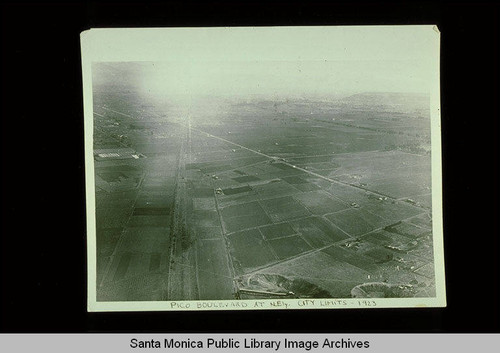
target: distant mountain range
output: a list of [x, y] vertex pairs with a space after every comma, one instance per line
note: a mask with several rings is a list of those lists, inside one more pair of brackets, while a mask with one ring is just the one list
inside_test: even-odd
[[359, 104], [382, 105], [391, 105], [389, 106], [399, 105], [406, 106], [415, 104], [420, 106], [424, 105], [428, 105], [430, 97], [428, 94], [420, 93], [405, 93], [383, 92], [366, 92], [362, 93], [356, 94], [340, 99], [340, 101], [350, 104]]

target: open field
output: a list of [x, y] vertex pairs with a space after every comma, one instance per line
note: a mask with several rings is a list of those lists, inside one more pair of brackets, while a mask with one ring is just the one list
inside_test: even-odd
[[218, 109], [211, 110], [202, 102], [188, 113], [177, 107], [145, 100], [132, 91], [94, 87], [94, 150], [97, 233], [97, 301], [140, 301], [257, 298], [290, 295], [298, 297], [326, 296], [340, 298], [350, 297], [354, 286], [370, 282], [384, 282], [405, 288], [404, 296], [430, 297], [435, 295], [431, 221], [431, 172], [428, 97], [419, 95], [385, 94], [362, 94], [331, 101], [250, 99], [233, 101], [221, 100]]

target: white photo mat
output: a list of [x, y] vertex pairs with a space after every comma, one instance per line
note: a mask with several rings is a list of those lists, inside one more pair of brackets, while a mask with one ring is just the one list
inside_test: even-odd
[[[446, 307], [443, 241], [439, 62], [440, 34], [434, 25], [417, 26], [397, 26], [210, 28], [92, 29], [81, 33], [84, 102], [88, 264], [88, 311], [320, 309], [423, 307]], [[429, 151], [395, 137], [396, 148], [370, 148], [344, 151], [318, 149], [317, 157], [331, 152], [336, 165], [346, 169], [345, 175], [318, 163], [300, 164], [302, 155], [284, 149], [316, 135], [322, 147], [329, 129], [351, 137], [376, 140], [379, 133], [384, 134], [390, 120], [359, 118], [367, 105], [387, 110], [393, 96], [402, 101], [414, 95], [429, 97], [428, 120], [411, 119], [430, 124]], [[328, 193], [328, 182], [367, 198], [369, 217], [391, 220], [363, 233], [349, 234], [338, 215], [365, 212], [364, 202]], [[429, 244], [417, 237], [401, 245], [398, 229], [392, 243], [365, 242], [365, 235], [379, 230], [387, 235], [402, 222], [409, 227], [420, 228], [410, 218], [419, 216], [415, 208], [431, 215]], [[266, 137], [257, 120], [236, 119], [240, 124], [232, 130], [229, 116], [241, 105], [249, 116], [263, 108], [263, 119], [270, 119], [269, 136], [292, 136], [294, 143], [277, 138], [259, 147], [244, 132], [255, 133], [255, 142]], [[325, 295], [320, 293], [336, 293], [334, 281], [338, 281], [338, 293], [351, 293], [344, 288], [351, 275], [352, 287], [371, 288], [369, 284], [390, 287], [403, 297], [380, 298]], [[317, 246], [302, 218], [332, 226], [340, 237]], [[410, 186], [420, 190], [419, 177], [430, 181], [428, 203], [405, 193], [405, 182], [395, 176], [402, 170]], [[411, 136], [412, 125], [405, 130], [404, 114], [386, 112], [397, 124], [390, 135]], [[409, 156], [394, 172], [381, 170], [370, 159], [386, 162], [400, 156]], [[314, 194], [348, 206], [339, 210], [317, 211], [327, 206], [314, 204]], [[185, 249], [171, 240], [187, 223], [190, 242]], [[264, 232], [275, 225], [296, 231], [279, 238]], [[198, 230], [211, 230], [221, 227], [220, 238], [196, 235]], [[115, 221], [114, 207], [129, 207], [123, 222]], [[248, 201], [241, 208], [231, 192], [248, 192]], [[408, 209], [410, 217], [393, 218], [398, 204]], [[162, 199], [164, 185], [171, 193], [172, 205], [165, 206]], [[199, 194], [213, 188], [215, 209], [204, 206], [213, 199]], [[216, 294], [232, 286], [240, 299]], [[228, 152], [250, 161], [245, 165], [234, 164]], [[229, 267], [224, 276], [217, 273], [215, 260]], [[235, 220], [241, 214], [253, 218], [246, 227]], [[217, 260], [201, 252], [207, 251], [226, 251]], [[159, 142], [178, 151], [172, 154], [158, 150]], [[98, 229], [104, 229], [109, 239], [97, 242]], [[245, 249], [255, 243], [255, 256], [247, 256]], [[351, 166], [359, 158], [367, 162], [366, 166]], [[300, 191], [294, 183], [313, 184]], [[432, 259], [420, 247], [430, 246]], [[312, 285], [305, 294], [301, 295], [301, 287]], [[310, 263], [308, 272], [298, 268]], [[104, 140], [96, 142], [96, 130]], [[134, 227], [127, 225], [136, 214]], [[250, 168], [255, 163], [261, 175]], [[276, 191], [276, 197], [261, 196]], [[359, 279], [366, 273], [365, 286]], [[314, 152], [313, 142], [305, 146]], [[162, 126], [161, 132], [149, 126]], [[428, 163], [414, 161], [423, 157]], [[284, 244], [287, 238], [295, 245]], [[334, 258], [341, 253], [345, 258]]]

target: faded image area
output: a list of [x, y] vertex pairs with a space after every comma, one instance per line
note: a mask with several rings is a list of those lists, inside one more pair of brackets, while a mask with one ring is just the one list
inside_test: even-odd
[[429, 73], [426, 66], [416, 61], [192, 61], [153, 62], [96, 62], [92, 63], [93, 131], [96, 213], [96, 301], [153, 301], [318, 298], [427, 298], [436, 297], [431, 207], [431, 151]]

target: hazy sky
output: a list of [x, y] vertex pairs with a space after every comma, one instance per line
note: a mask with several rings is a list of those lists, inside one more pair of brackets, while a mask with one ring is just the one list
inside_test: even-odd
[[[94, 68], [93, 80], [96, 85], [110, 81], [121, 82], [139, 87], [145, 93], [165, 95], [179, 94], [198, 95], [244, 95], [257, 94], [283, 96], [342, 95], [365, 92], [428, 92], [431, 85], [436, 87], [439, 64], [439, 35], [437, 29], [431, 26], [372, 26], [362, 27], [350, 26], [346, 27], [286, 27], [210, 28], [124, 29], [103, 29], [86, 32], [82, 42], [84, 70], [91, 61]], [[105, 65], [95, 64], [101, 62], [109, 63]]]
[[424, 64], [415, 61], [323, 61], [232, 61], [226, 62], [214, 61], [123, 63], [110, 63], [94, 65], [94, 84], [112, 83], [135, 86], [143, 92], [158, 95], [170, 95], [185, 94], [194, 96], [199, 95], [232, 95], [245, 96], [257, 94], [273, 96], [289, 96], [344, 95], [365, 92], [428, 92], [429, 75]]

